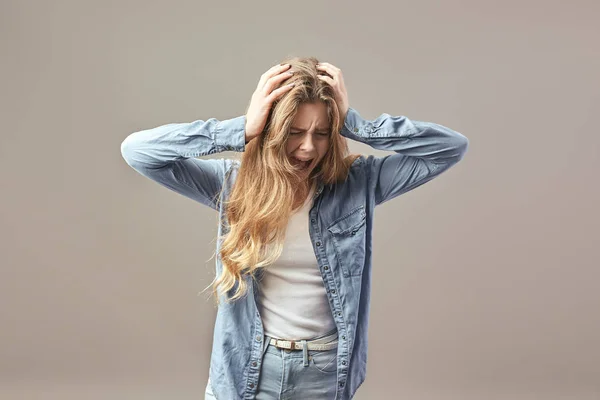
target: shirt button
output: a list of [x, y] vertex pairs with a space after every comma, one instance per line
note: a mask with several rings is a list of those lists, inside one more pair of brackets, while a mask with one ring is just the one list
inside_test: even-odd
[[335, 293], [336, 291], [337, 290], [333, 289], [332, 288], [331, 293]]
[[324, 270], [328, 270], [329, 268], [326, 264], [324, 267]]
[[319, 246], [322, 244], [320, 242], [316, 242], [316, 245]]
[[343, 382], [339, 382], [339, 386], [342, 387], [344, 386], [344, 383]]
[[358, 132], [359, 130], [360, 129], [356, 128], [355, 127], [354, 132]]
[[261, 335], [257, 335], [256, 337], [256, 341], [260, 342], [262, 340], [262, 336]]
[[254, 383], [250, 383], [249, 386], [250, 388], [254, 388]]
[[346, 360], [342, 361], [342, 365], [346, 365], [346, 361], [344, 361]]
[[344, 334], [342, 337], [342, 340], [346, 340], [346, 336]]
[[340, 316], [341, 316], [341, 312], [337, 312], [337, 315]]
[[315, 219], [311, 219], [311, 222], [314, 223], [315, 221]]

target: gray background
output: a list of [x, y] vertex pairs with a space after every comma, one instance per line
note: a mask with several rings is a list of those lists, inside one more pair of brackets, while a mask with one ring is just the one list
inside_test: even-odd
[[[394, 1], [344, 2], [60, 1], [2, 1], [0, 11], [2, 70], [0, 166], [1, 194], [0, 399], [201, 399], [207, 379], [215, 310], [205, 288], [213, 277], [217, 214], [140, 176], [121, 159], [120, 142], [131, 132], [167, 123], [242, 116], [261, 74], [287, 55], [314, 55], [343, 69], [351, 106], [370, 119], [384, 112], [447, 125], [469, 137], [470, 149], [463, 161], [439, 178], [377, 208], [374, 235], [374, 275], [367, 379], [358, 392], [357, 399], [489, 399], [600, 399], [599, 191], [598, 185], [600, 85], [598, 3], [593, 1]], [[385, 155], [361, 143], [350, 142], [354, 153]], [[230, 151], [213, 157], [240, 157]]]

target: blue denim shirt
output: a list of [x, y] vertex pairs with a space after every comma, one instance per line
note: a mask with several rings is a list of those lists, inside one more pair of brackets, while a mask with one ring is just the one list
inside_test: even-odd
[[[353, 162], [347, 181], [333, 185], [318, 183], [309, 215], [309, 235], [328, 296], [330, 307], [339, 335], [337, 365], [337, 399], [351, 399], [365, 378], [367, 362], [369, 309], [372, 272], [372, 236], [374, 208], [435, 178], [463, 158], [469, 143], [464, 135], [438, 124], [411, 120], [406, 117], [383, 114], [373, 120], [363, 119], [355, 109], [349, 108], [341, 134], [346, 137], [392, 153], [382, 157], [362, 156]], [[199, 159], [195, 157], [231, 150], [241, 152], [245, 150], [245, 115], [221, 121], [214, 118], [186, 123], [172, 123], [132, 133], [122, 142], [121, 151], [126, 162], [139, 173], [172, 190], [218, 211], [220, 219], [218, 235], [226, 234], [228, 228], [222, 200], [227, 198], [235, 181], [240, 162], [232, 159]], [[220, 400], [253, 399], [259, 382], [264, 332], [256, 301], [256, 283], [248, 276], [249, 292], [245, 297], [231, 304], [222, 302], [218, 309], [215, 323], [209, 376], [214, 394]], [[222, 269], [221, 258], [216, 256], [216, 274], [220, 274]], [[224, 184], [223, 198], [217, 198]], [[217, 241], [217, 256], [222, 242]]]

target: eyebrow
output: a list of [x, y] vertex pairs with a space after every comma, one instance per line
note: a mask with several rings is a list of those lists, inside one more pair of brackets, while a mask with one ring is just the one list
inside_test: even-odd
[[[328, 133], [329, 129], [327, 128], [318, 128], [316, 131], [316, 132], [321, 133]], [[307, 130], [301, 128], [292, 126], [290, 129], [304, 132]]]

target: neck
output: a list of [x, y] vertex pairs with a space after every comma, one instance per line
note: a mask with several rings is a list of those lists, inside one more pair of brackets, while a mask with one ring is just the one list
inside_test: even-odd
[[310, 191], [314, 184], [314, 182], [305, 181], [300, 184], [299, 185], [295, 193], [294, 206], [295, 207], [297, 207], [303, 204], [310, 192]]

